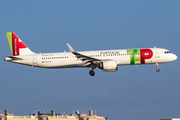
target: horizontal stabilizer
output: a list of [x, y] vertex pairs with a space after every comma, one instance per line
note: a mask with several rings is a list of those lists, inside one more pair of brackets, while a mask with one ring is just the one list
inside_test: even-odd
[[22, 58], [13, 56], [8, 56], [3, 60], [7, 60], [5, 61], [10, 60], [24, 60]]

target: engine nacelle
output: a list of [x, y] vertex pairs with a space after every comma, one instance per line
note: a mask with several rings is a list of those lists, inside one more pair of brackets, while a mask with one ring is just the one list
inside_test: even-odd
[[113, 60], [111, 61], [105, 61], [101, 63], [100, 64], [99, 68], [107, 72], [112, 71], [117, 71], [118, 70], [117, 61]]

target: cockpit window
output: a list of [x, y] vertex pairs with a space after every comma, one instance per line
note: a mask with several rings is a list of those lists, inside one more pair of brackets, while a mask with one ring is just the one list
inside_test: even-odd
[[165, 54], [172, 53], [170, 51], [166, 51], [164, 52]]

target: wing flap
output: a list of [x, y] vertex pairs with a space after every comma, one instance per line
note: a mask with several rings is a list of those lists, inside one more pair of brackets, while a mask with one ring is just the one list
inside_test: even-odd
[[77, 58], [83, 61], [84, 62], [90, 62], [101, 61], [103, 60], [99, 59], [87, 56], [77, 52], [67, 43], [67, 45], [69, 49], [71, 52], [72, 53], [77, 56]]

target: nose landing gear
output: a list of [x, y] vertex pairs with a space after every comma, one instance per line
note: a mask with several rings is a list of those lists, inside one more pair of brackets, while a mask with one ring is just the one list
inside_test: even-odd
[[160, 69], [156, 69], [157, 72], [160, 72]]
[[158, 63], [156, 63], [156, 71], [159, 72], [160, 72], [160, 69], [158, 69]]

